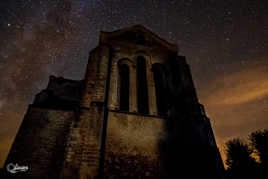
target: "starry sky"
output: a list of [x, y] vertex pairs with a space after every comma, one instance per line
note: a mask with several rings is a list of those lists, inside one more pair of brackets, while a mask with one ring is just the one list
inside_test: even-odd
[[211, 121], [217, 143], [224, 159], [224, 142], [235, 137], [246, 139], [249, 133], [259, 129], [268, 128], [268, 6], [268, 1], [264, 0], [171, 0], [39, 0], [6, 0], [0, 2], [0, 130], [0, 166], [1, 168], [29, 104], [33, 101], [35, 95], [47, 86], [49, 75], [61, 76], [72, 79], [79, 80], [84, 77], [89, 51], [98, 45], [99, 31], [112, 31], [133, 25], [140, 24], [151, 30], [165, 40], [178, 45], [180, 55], [186, 56], [191, 68], [193, 77], [200, 103], [204, 104], [207, 114]]

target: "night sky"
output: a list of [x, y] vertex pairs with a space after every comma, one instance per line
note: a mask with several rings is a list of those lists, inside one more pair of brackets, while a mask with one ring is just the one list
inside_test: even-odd
[[235, 137], [240, 137], [247, 139], [248, 134], [258, 129], [268, 128], [268, 0], [261, 0], [134, 0], [27, 0], [5, 0], [0, 2], [0, 168], [3, 163], [20, 125], [28, 106], [33, 100], [35, 95], [47, 86], [49, 74], [77, 80], [84, 78], [89, 51], [98, 45], [99, 31], [111, 31], [138, 24], [143, 25], [167, 41], [178, 45], [180, 51], [179, 55], [185, 55], [191, 68], [193, 77], [200, 103], [204, 104], [207, 114], [211, 121], [217, 143], [223, 153], [224, 142]]

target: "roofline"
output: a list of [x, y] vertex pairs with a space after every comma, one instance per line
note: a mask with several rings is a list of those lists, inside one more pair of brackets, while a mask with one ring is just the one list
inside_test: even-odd
[[151, 36], [160, 43], [167, 47], [169, 49], [170, 49], [175, 52], [178, 52], [178, 46], [175, 44], [173, 44], [163, 39], [156, 34], [152, 32], [152, 31], [147, 28], [146, 29], [143, 25], [137, 24], [139, 25], [135, 25], [133, 26], [127, 27], [113, 31], [109, 32], [105, 31], [100, 31], [100, 42], [103, 42], [105, 38], [106, 38], [112, 35], [117, 33], [121, 33], [131, 29], [134, 28], [140, 29], [149, 33], [150, 33]]

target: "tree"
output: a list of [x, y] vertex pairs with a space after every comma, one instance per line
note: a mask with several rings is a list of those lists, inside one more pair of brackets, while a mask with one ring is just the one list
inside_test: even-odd
[[258, 165], [255, 159], [251, 156], [253, 152], [253, 151], [248, 144], [237, 138], [238, 139], [233, 139], [225, 143], [227, 148], [226, 150], [227, 158], [226, 163], [228, 167], [227, 170], [227, 178], [255, 178], [256, 176], [256, 172]]
[[[263, 130], [258, 130], [254, 132], [249, 135], [249, 143], [244, 142], [240, 139], [233, 139], [226, 142], [226, 150], [227, 158], [226, 163], [228, 167], [227, 170], [227, 178], [252, 178], [256, 179], [261, 178], [268, 178], [268, 174], [266, 170], [268, 169], [268, 128]], [[251, 155], [255, 153], [260, 159], [258, 162]]]
[[[268, 129], [264, 129], [266, 130], [259, 130], [254, 132], [250, 134], [249, 138], [252, 146], [255, 148], [256, 152], [259, 157], [260, 161], [260, 165], [263, 176], [264, 174], [268, 175], [267, 172], [264, 171], [268, 169]], [[266, 177], [268, 177], [267, 175]]]

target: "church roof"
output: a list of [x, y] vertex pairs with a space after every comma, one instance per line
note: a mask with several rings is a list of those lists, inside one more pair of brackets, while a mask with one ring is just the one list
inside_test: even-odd
[[132, 35], [133, 34], [142, 34], [148, 38], [146, 39], [150, 39], [151, 43], [149, 44], [158, 44], [165, 48], [166, 48], [177, 53], [178, 49], [177, 45], [171, 43], [161, 38], [150, 30], [141, 25], [134, 25], [134, 26], [123, 28], [122, 29], [111, 32], [107, 32], [101, 31], [100, 38], [100, 42], [103, 43], [104, 43], [108, 41], [116, 39], [116, 40], [121, 39], [125, 39]]

